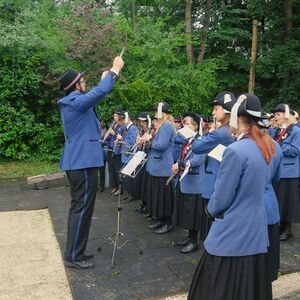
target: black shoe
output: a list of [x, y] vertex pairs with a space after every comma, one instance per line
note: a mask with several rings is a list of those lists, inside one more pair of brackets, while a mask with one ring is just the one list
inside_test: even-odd
[[184, 247], [180, 250], [181, 253], [186, 254], [194, 252], [197, 250], [198, 250], [198, 246], [197, 243], [189, 242], [191, 243], [189, 243]]
[[175, 244], [178, 246], [184, 246], [188, 245], [191, 241], [191, 238], [189, 237], [186, 238], [182, 240], [180, 240]]
[[151, 225], [148, 226], [148, 228], [153, 229], [157, 229], [161, 227], [162, 227], [163, 223], [162, 222], [158, 222], [156, 223], [155, 223]]
[[140, 213], [147, 213], [147, 208], [145, 205], [143, 208], [142, 206]]
[[93, 258], [94, 256], [94, 254], [89, 252], [83, 252], [83, 260], [89, 260]]
[[133, 197], [132, 199], [130, 196], [128, 197], [124, 200], [123, 199], [123, 203], [128, 203], [133, 201]]
[[166, 225], [168, 224], [162, 226], [162, 227], [155, 231], [155, 233], [160, 234], [168, 233], [169, 232], [173, 230], [174, 226], [170, 225]]
[[294, 235], [288, 232], [283, 232], [280, 236], [280, 241], [285, 241], [292, 237]]
[[84, 261], [86, 260], [81, 261], [77, 261], [71, 262], [64, 260], [64, 263], [66, 267], [74, 268], [79, 269], [90, 269], [94, 268], [94, 264], [92, 262]]
[[111, 192], [111, 196], [112, 195], [118, 191], [117, 189], [113, 189]]
[[133, 210], [136, 212], [141, 212], [142, 207], [140, 206], [135, 209]]
[[148, 214], [145, 214], [142, 216], [148, 218], [151, 217], [151, 214], [147, 213]]

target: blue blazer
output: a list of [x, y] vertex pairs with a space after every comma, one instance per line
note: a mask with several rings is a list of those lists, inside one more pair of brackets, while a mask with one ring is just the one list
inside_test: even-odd
[[[196, 140], [193, 144], [192, 149], [195, 154], [207, 154], [219, 144], [226, 146], [230, 145], [234, 140], [230, 133], [230, 128], [227, 126], [225, 126], [207, 134], [200, 139]], [[206, 156], [204, 167], [205, 172], [204, 175], [203, 180], [202, 197], [209, 200], [214, 190], [214, 186], [219, 168], [220, 166], [220, 162], [213, 158]]]
[[129, 161], [132, 157], [132, 155], [124, 153], [125, 152], [130, 152], [131, 148], [134, 144], [135, 144], [138, 132], [138, 131], [137, 127], [133, 124], [132, 123], [128, 129], [125, 126], [125, 129], [123, 133], [123, 141], [132, 146], [130, 147], [130, 148], [124, 145], [121, 146], [121, 154], [122, 154], [121, 158], [121, 162], [124, 163], [128, 163]]
[[146, 166], [146, 170], [150, 175], [158, 177], [169, 177], [172, 173], [171, 169], [174, 162], [173, 160], [172, 151], [176, 133], [173, 124], [169, 121], [165, 121], [161, 126], [156, 134], [153, 139], [150, 150], [148, 154], [148, 160]]
[[244, 138], [232, 144], [225, 150], [215, 185], [215, 189], [209, 202], [207, 208], [209, 213], [215, 218], [204, 244], [206, 250], [212, 255], [233, 257], [234, 256], [246, 256], [261, 253], [266, 253], [269, 244], [268, 237], [267, 222], [264, 201], [264, 192], [271, 175], [272, 165], [266, 163], [259, 149], [253, 140], [249, 138]]
[[287, 130], [289, 132], [287, 137], [286, 138], [279, 141], [279, 143], [281, 147], [283, 155], [283, 158], [281, 162], [281, 178], [299, 178], [299, 172], [300, 142], [300, 128], [299, 128], [295, 126], [290, 126], [292, 127]]
[[60, 168], [65, 171], [95, 167], [100, 167], [104, 165], [103, 161], [102, 148], [100, 142], [101, 136], [100, 138], [99, 122], [92, 108], [103, 99], [110, 91], [112, 89], [115, 81], [109, 73], [98, 85], [85, 94], [80, 93], [76, 91], [72, 92], [57, 102], [60, 107], [62, 123], [64, 128], [65, 142], [64, 149], [60, 164]]
[[267, 131], [270, 136], [270, 137], [274, 139], [275, 133], [275, 129], [272, 127], [268, 128], [268, 131]]
[[176, 162], [177, 162], [180, 156], [180, 154], [182, 150], [182, 148], [185, 142], [185, 139], [178, 133], [177, 132], [175, 139], [172, 152], [173, 157], [173, 161]]
[[277, 223], [281, 220], [280, 219], [279, 207], [277, 199], [272, 183], [274, 184], [280, 180], [280, 166], [283, 155], [280, 147], [278, 143], [274, 141], [274, 143], [276, 147], [276, 153], [272, 160], [272, 170], [270, 176], [271, 176], [265, 190], [264, 197], [265, 207], [268, 225], [272, 225]]
[[188, 158], [184, 160], [184, 166], [189, 160], [191, 165], [189, 172], [179, 183], [179, 178], [176, 180], [178, 180], [181, 193], [188, 194], [200, 194], [202, 193], [201, 184], [200, 185], [201, 180], [201, 176], [203, 173], [201, 174], [201, 168], [205, 168], [204, 167], [205, 156], [200, 154], [201, 155], [199, 155], [192, 153]]

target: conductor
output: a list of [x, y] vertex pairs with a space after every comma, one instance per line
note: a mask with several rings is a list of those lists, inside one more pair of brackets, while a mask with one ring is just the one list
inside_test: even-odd
[[64, 130], [65, 140], [64, 149], [60, 164], [60, 168], [65, 171], [70, 184], [71, 204], [69, 211], [68, 222], [67, 242], [64, 257], [65, 266], [80, 269], [94, 268], [94, 264], [88, 260], [94, 256], [85, 252], [87, 244], [91, 221], [94, 208], [97, 189], [98, 175], [98, 168], [103, 166], [103, 161], [102, 150], [100, 142], [100, 123], [93, 109], [112, 89], [124, 64], [122, 57], [115, 57], [112, 68], [108, 71], [103, 72], [101, 79], [97, 85], [86, 93], [86, 82], [83, 77], [83, 73], [79, 73], [73, 69], [67, 70], [59, 79], [61, 88], [67, 95], [58, 101], [60, 108], [62, 122]]

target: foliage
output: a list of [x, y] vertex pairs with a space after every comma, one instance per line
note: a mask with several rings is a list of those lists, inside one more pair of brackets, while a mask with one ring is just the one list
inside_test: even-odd
[[[112, 111], [119, 106], [128, 109], [134, 114], [151, 109], [159, 101], [166, 101], [170, 103], [174, 114], [180, 114], [188, 110], [193, 110], [199, 113], [210, 113], [209, 103], [219, 90], [229, 90], [237, 94], [247, 91], [248, 84], [251, 44], [252, 20], [257, 17], [259, 24], [258, 46], [255, 93], [262, 99], [266, 108], [270, 108], [280, 102], [290, 103], [294, 109], [299, 109], [298, 92], [300, 84], [300, 19], [295, 17], [300, 14], [300, 1], [287, 0], [292, 3], [292, 17], [289, 21], [285, 16], [286, 10], [283, 1], [275, 0], [263, 1], [253, 0], [241, 1], [231, 0], [211, 1], [208, 35], [205, 41], [205, 56], [201, 64], [187, 65], [185, 51], [185, 37], [184, 33], [185, 11], [184, 1], [158, 0], [113, 1], [95, 0], [66, 0], [62, 1], [44, 0], [37, 1], [21, 0], [0, 0], [0, 153], [0, 159], [22, 159], [36, 156], [45, 158], [58, 160], [63, 147], [63, 135], [58, 108], [55, 103], [61, 96], [57, 79], [69, 66], [84, 72], [91, 88], [98, 82], [103, 67], [110, 67], [112, 58], [119, 53], [126, 43], [126, 50], [124, 55], [125, 67], [118, 82], [111, 93], [96, 109], [106, 125], [110, 123]], [[193, 0], [192, 17], [193, 30], [192, 39], [196, 62], [205, 33], [203, 24], [207, 21], [205, 1]], [[135, 2], [134, 19], [132, 6]], [[137, 23], [133, 27], [133, 19]], [[290, 24], [289, 30], [286, 24]]]

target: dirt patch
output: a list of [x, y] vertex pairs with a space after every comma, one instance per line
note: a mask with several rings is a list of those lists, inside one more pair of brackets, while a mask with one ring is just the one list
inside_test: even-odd
[[0, 227], [1, 231], [0, 240], [0, 259], [1, 263], [0, 274], [0, 299], [50, 299], [72, 299], [68, 281], [66, 275], [57, 241], [55, 237], [51, 221], [48, 210], [44, 209], [45, 210], [29, 211], [0, 212]]

